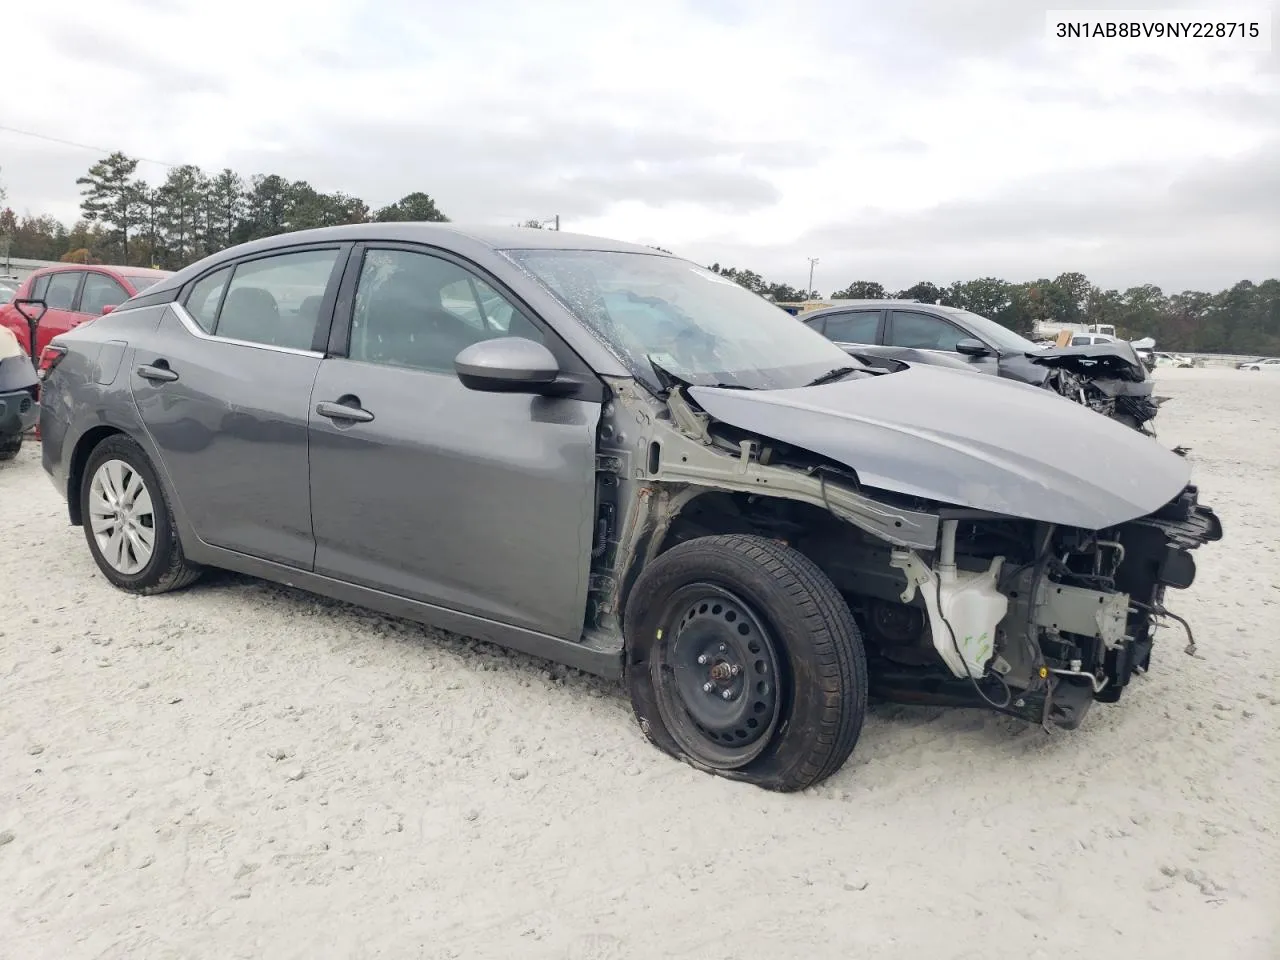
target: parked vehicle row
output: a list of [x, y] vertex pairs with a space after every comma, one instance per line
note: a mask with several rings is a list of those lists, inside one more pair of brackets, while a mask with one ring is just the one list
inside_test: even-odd
[[[32, 358], [37, 358], [52, 338], [71, 329], [88, 320], [105, 314], [126, 300], [168, 276], [171, 272], [144, 268], [95, 265], [59, 264], [34, 271], [20, 283], [9, 300], [0, 304], [0, 323], [16, 335]], [[45, 312], [40, 322], [38, 339], [33, 340], [30, 325], [13, 305], [13, 300], [35, 299], [45, 305]]]
[[[652, 248], [551, 231], [407, 223], [351, 225], [277, 236], [224, 250], [157, 282], [99, 318], [55, 335], [41, 354], [43, 463], [104, 577], [122, 590], [151, 595], [192, 585], [208, 566], [236, 570], [467, 634], [625, 681], [641, 731], [659, 748], [703, 770], [777, 790], [803, 789], [838, 771], [858, 742], [869, 692], [900, 700], [983, 707], [1039, 724], [1076, 727], [1093, 703], [1119, 701], [1134, 673], [1148, 670], [1167, 591], [1192, 585], [1195, 549], [1223, 537], [1220, 521], [1200, 500], [1187, 460], [1126, 426], [1036, 386], [920, 360], [938, 327], [884, 308], [867, 322], [912, 353], [899, 360], [843, 350], [820, 332], [720, 275]], [[29, 297], [14, 304], [38, 322], [48, 303]], [[1002, 362], [973, 348], [959, 358]]]
[[1150, 424], [1165, 398], [1153, 396], [1154, 382], [1132, 345], [1103, 333], [1083, 333], [1073, 336], [1069, 347], [1043, 347], [986, 317], [955, 307], [901, 300], [865, 300], [808, 312], [799, 318], [802, 323], [840, 345], [848, 353], [874, 365], [921, 363], [986, 374], [1048, 389], [1141, 432], [1153, 433]]
[[38, 413], [37, 400], [37, 379], [30, 359], [19, 341], [7, 327], [0, 327], [0, 461], [12, 460], [21, 450], [25, 432], [35, 424]]

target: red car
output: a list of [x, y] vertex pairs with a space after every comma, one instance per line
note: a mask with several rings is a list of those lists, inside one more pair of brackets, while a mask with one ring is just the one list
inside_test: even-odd
[[0, 323], [12, 331], [35, 361], [39, 358], [45, 346], [52, 338], [104, 313], [167, 276], [171, 272], [137, 267], [73, 264], [60, 264], [36, 270], [23, 281], [12, 299], [43, 300], [47, 308], [39, 322], [35, 347], [31, 350], [29, 325], [11, 301], [0, 306]]

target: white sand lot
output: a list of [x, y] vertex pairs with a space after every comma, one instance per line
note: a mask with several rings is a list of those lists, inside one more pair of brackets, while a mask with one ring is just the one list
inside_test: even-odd
[[669, 759], [644, 743], [620, 688], [534, 660], [229, 574], [167, 596], [137, 600], [107, 585], [39, 465], [36, 443], [0, 471], [0, 958], [28, 958], [451, 957], [943, 958], [1275, 960], [1280, 947], [1280, 377], [1218, 369], [1162, 371], [1161, 443], [1189, 445], [1202, 497], [1222, 514], [1227, 538], [1196, 553], [1200, 576], [1191, 591], [1170, 591], [1169, 607], [1192, 621], [1203, 660], [1184, 655], [1185, 638], [1165, 629], [1148, 677], [1136, 679], [1120, 705], [1096, 704], [1080, 731], [1056, 734], [976, 711], [874, 706], [852, 760], [823, 787], [786, 797], [706, 776]]

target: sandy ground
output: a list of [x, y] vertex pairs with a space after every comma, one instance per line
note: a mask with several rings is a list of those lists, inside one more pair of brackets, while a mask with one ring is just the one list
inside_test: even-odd
[[1223, 515], [1228, 539], [1199, 551], [1200, 580], [1169, 605], [1194, 623], [1203, 660], [1185, 656], [1183, 637], [1165, 630], [1150, 676], [1136, 680], [1119, 706], [1096, 705], [1079, 732], [1054, 734], [976, 711], [875, 706], [852, 760], [824, 786], [784, 797], [701, 775], [644, 743], [620, 688], [548, 664], [248, 579], [222, 575], [182, 593], [139, 601], [109, 587], [40, 467], [35, 443], [0, 474], [0, 958], [568, 957], [1189, 958], [1272, 960], [1280, 956], [1280, 669], [1276, 637], [1280, 623], [1280, 378], [1212, 369], [1159, 371], [1169, 402], [1161, 416], [1164, 444], [1188, 443], [1204, 498]]

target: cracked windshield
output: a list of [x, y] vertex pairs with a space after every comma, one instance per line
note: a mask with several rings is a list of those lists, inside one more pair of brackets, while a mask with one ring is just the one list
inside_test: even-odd
[[791, 315], [732, 281], [683, 260], [639, 253], [560, 250], [515, 250], [507, 254], [546, 285], [579, 318], [610, 344], [643, 382], [662, 388], [664, 373], [691, 385], [759, 389], [787, 389], [864, 373], [863, 366], [830, 341], [796, 321]]

